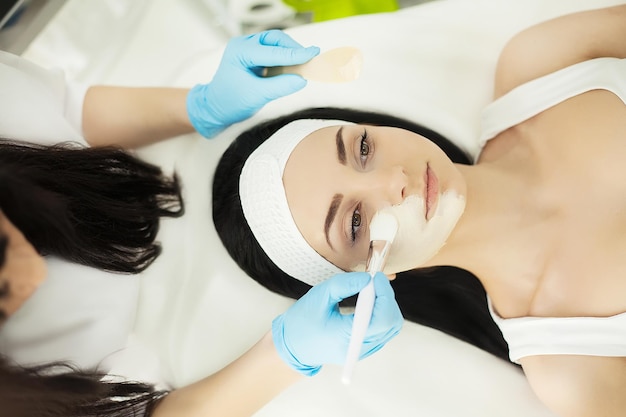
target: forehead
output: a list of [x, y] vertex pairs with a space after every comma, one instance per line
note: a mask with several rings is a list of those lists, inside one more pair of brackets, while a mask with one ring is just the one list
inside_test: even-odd
[[[309, 244], [323, 256], [332, 261], [329, 253], [324, 253], [326, 239], [323, 226], [327, 211], [334, 194], [339, 190], [332, 178], [337, 178], [341, 167], [337, 158], [336, 144], [337, 134], [341, 126], [332, 126], [317, 130], [306, 137], [295, 147], [286, 164], [283, 176], [283, 182], [287, 199], [291, 213], [298, 228]], [[344, 130], [353, 126], [343, 126]]]

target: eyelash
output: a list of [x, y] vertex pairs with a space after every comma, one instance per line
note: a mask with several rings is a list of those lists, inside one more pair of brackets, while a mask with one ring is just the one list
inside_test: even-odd
[[[362, 216], [360, 212], [361, 207], [360, 203], [355, 209], [353, 212], [352, 216], [352, 220], [350, 228], [351, 233], [350, 233], [352, 245], [355, 242], [361, 228], [362, 218]], [[357, 219], [358, 217], [358, 224], [355, 225], [355, 219]]]
[[[371, 146], [369, 142], [370, 140], [366, 129], [365, 131], [365, 128], [363, 133], [360, 137], [359, 152], [359, 158], [361, 162], [362, 165], [364, 166], [367, 161], [367, 160], [371, 153]], [[366, 148], [366, 152], [364, 155], [363, 151], [365, 147]]]
[[[360, 138], [359, 145], [359, 159], [361, 163], [362, 167], [364, 167], [372, 152], [372, 148], [370, 144], [370, 139], [368, 133], [365, 128]], [[358, 236], [360, 231], [363, 218], [360, 212], [361, 208], [360, 203], [355, 209], [352, 214], [352, 220], [350, 226], [350, 235], [352, 244], [354, 244]], [[363, 152], [365, 148], [366, 152]]]

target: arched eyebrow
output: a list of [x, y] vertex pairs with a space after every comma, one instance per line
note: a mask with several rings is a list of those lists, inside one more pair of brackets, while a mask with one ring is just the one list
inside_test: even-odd
[[346, 151], [342, 135], [343, 126], [338, 129], [336, 136], [336, 139], [337, 157], [339, 161], [342, 165], [346, 165]]
[[343, 199], [343, 194], [335, 194], [333, 197], [325, 220], [324, 229], [326, 240], [329, 246], [334, 250], [334, 249], [329, 237], [329, 231], [332, 224], [336, 216], [339, 207]]

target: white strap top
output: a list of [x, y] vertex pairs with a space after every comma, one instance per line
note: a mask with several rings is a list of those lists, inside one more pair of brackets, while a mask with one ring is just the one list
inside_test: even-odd
[[488, 298], [489, 311], [502, 333], [509, 346], [509, 358], [516, 363], [523, 357], [538, 355], [574, 355], [607, 356], [611, 357], [622, 356], [626, 357], [626, 312], [610, 317], [526, 317], [504, 319], [497, 314]]
[[611, 91], [626, 104], [626, 59], [604, 57], [582, 62], [562, 69], [519, 86], [486, 106], [482, 113], [482, 130], [479, 142], [481, 148], [489, 140], [505, 130], [530, 118], [565, 100], [588, 91], [599, 89]]
[[[598, 58], [576, 64], [519, 86], [487, 106], [483, 112], [483, 130], [481, 138], [481, 146], [501, 132], [567, 99], [582, 93], [596, 89], [602, 89], [614, 92], [626, 105], [626, 59], [610, 58]], [[601, 356], [626, 356], [626, 312], [610, 317], [527, 317], [504, 319], [496, 313], [488, 297], [489, 310], [509, 346], [509, 356], [512, 361], [518, 363], [519, 359], [529, 356], [559, 354]]]

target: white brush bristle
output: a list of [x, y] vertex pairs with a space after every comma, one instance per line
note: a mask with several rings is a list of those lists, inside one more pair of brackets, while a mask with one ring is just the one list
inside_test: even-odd
[[398, 228], [398, 223], [395, 217], [391, 213], [385, 212], [378, 212], [373, 218], [370, 225], [370, 241], [378, 240], [382, 240], [390, 242], [393, 242]]

